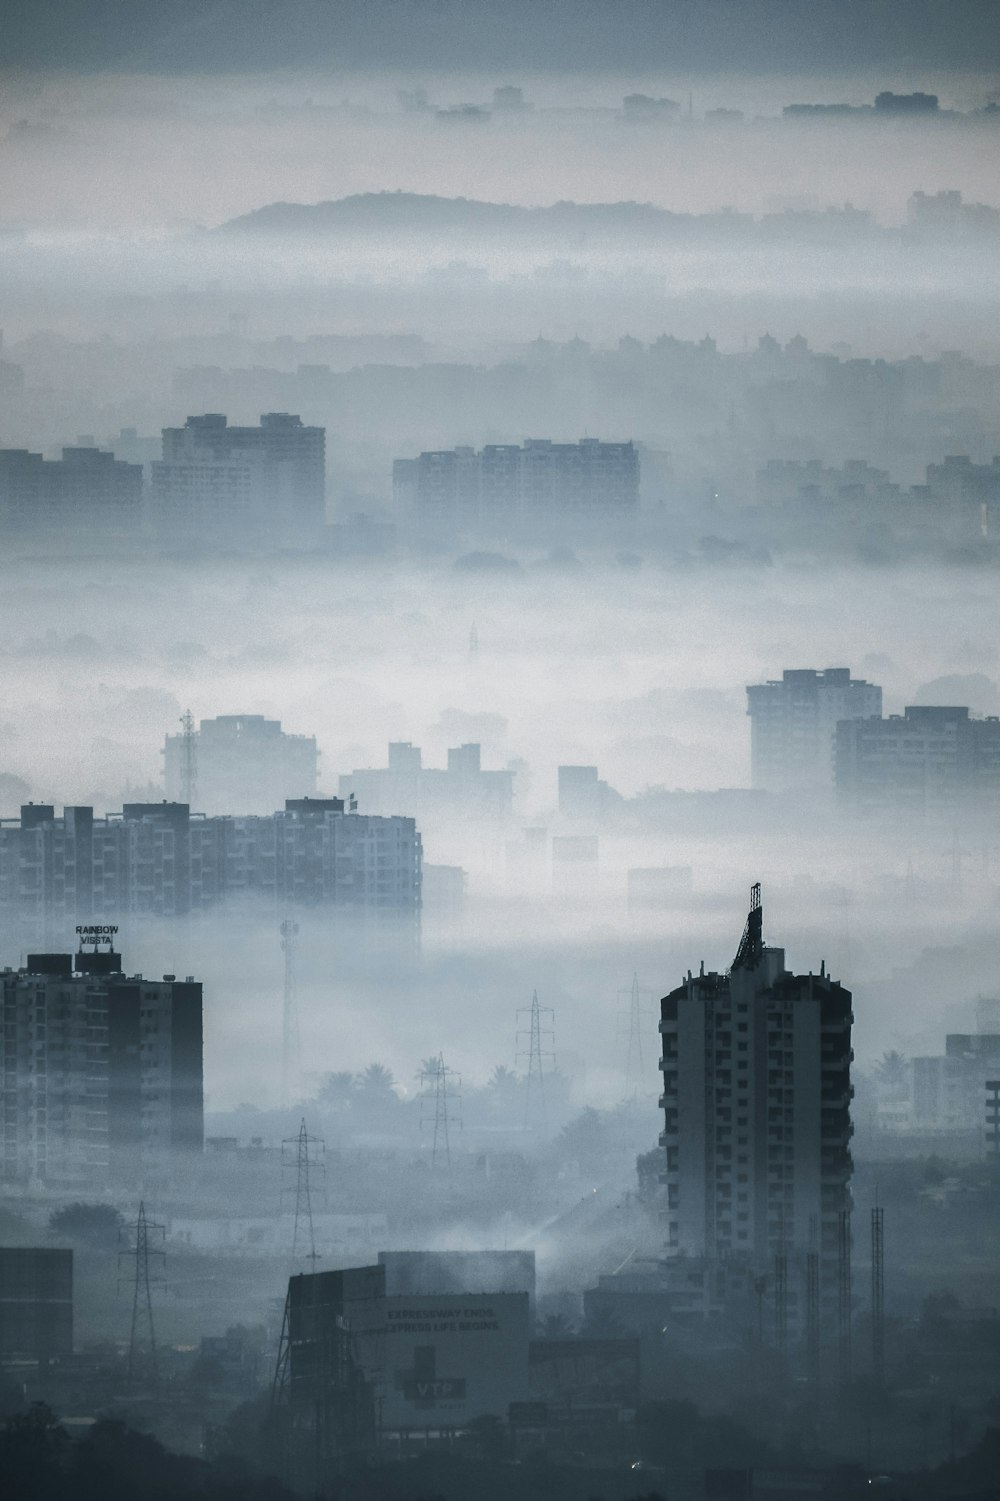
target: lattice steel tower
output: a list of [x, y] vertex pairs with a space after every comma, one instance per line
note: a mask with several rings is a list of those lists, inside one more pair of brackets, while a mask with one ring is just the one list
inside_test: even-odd
[[[158, 1385], [159, 1376], [151, 1293], [151, 1286], [157, 1264], [161, 1271], [165, 1263], [165, 1252], [154, 1244], [165, 1235], [164, 1226], [147, 1220], [144, 1203], [140, 1202], [134, 1233], [134, 1244], [119, 1252], [119, 1291], [124, 1280], [132, 1286], [132, 1312], [126, 1377], [129, 1387], [140, 1383], [152, 1386]], [[132, 1263], [126, 1278], [121, 1275], [122, 1262]], [[155, 1270], [151, 1279], [151, 1262]]]
[[451, 1168], [450, 1129], [453, 1125], [461, 1130], [461, 1080], [459, 1075], [444, 1063], [443, 1054], [439, 1054], [436, 1059], [432, 1059], [420, 1072], [421, 1094], [421, 1129], [428, 1124], [433, 1125], [432, 1154], [432, 1168], [441, 1165]]
[[[544, 1135], [547, 1125], [545, 1091], [545, 1064], [548, 1060], [550, 1073], [554, 1065], [554, 1009], [549, 1007], [540, 1007], [536, 989], [533, 993], [530, 1008], [519, 1008], [517, 1013], [518, 1021], [526, 1015], [529, 1019], [527, 1027], [518, 1027], [516, 1061], [527, 1060], [525, 1087], [524, 1129], [537, 1129]], [[550, 1018], [550, 1025], [543, 1025], [542, 1017]], [[523, 1046], [524, 1038], [528, 1040], [527, 1048]], [[543, 1046], [543, 1040], [548, 1040], [548, 1046]]]
[[325, 1205], [325, 1142], [323, 1138], [309, 1135], [303, 1117], [298, 1135], [282, 1141], [282, 1162], [283, 1178], [291, 1179], [294, 1172], [294, 1183], [282, 1182], [282, 1199], [294, 1192], [295, 1202], [292, 1247], [293, 1260], [303, 1256], [314, 1264], [319, 1259], [315, 1244], [314, 1221], [314, 1196], [319, 1195]]
[[182, 735], [180, 777], [182, 799], [193, 809], [197, 791], [197, 743], [193, 717], [189, 708], [181, 717]]
[[636, 973], [629, 991], [619, 991], [619, 1035], [627, 1040], [625, 1067], [625, 1098], [632, 1098], [644, 1092], [646, 1085], [646, 1070], [643, 1043], [644, 1024], [652, 1014], [645, 1002], [652, 996], [650, 991], [640, 988]]

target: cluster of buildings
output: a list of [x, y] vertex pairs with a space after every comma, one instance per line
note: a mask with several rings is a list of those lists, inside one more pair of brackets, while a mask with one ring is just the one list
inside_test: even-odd
[[162, 430], [162, 458], [153, 462], [147, 487], [142, 464], [125, 462], [91, 444], [63, 449], [60, 461], [25, 450], [0, 450], [0, 534], [46, 538], [92, 534], [103, 542], [149, 530], [165, 545], [206, 542], [238, 550], [266, 541], [276, 546], [315, 545], [326, 520], [325, 428], [305, 425], [297, 414], [266, 412], [257, 426], [230, 426], [222, 413], [188, 417], [185, 427]]
[[339, 792], [346, 798], [355, 797], [367, 810], [384, 815], [403, 813], [415, 817], [428, 815], [441, 819], [487, 821], [503, 821], [512, 812], [514, 772], [507, 769], [486, 770], [481, 766], [481, 744], [472, 742], [447, 750], [447, 768], [424, 767], [421, 749], [408, 742], [389, 743], [386, 768], [359, 768], [339, 778]]
[[188, 721], [182, 733], [166, 736], [164, 748], [164, 775], [167, 798], [196, 803], [205, 810], [219, 811], [238, 807], [244, 813], [264, 814], [280, 805], [293, 790], [299, 796], [313, 797], [317, 789], [319, 751], [314, 737], [284, 732], [281, 722], [258, 715], [233, 715], [201, 720], [197, 729]]
[[469, 447], [425, 452], [415, 459], [398, 459], [393, 466], [393, 487], [397, 512], [425, 525], [504, 532], [509, 528], [573, 518], [582, 521], [625, 521], [636, 514], [639, 503], [640, 458], [633, 442], [610, 443], [586, 437], [575, 444], [560, 444], [548, 439], [530, 439], [522, 445], [487, 445], [479, 452]]
[[52, 805], [25, 804], [18, 819], [0, 821], [0, 921], [21, 945], [40, 945], [86, 921], [115, 922], [126, 916], [168, 917], [210, 912], [226, 902], [243, 901], [283, 912], [290, 908], [320, 908], [361, 935], [368, 927], [418, 938], [421, 908], [422, 846], [413, 818], [360, 815], [340, 799], [287, 799], [283, 810], [267, 816], [228, 817], [193, 814], [186, 802], [126, 803], [121, 813], [97, 817], [90, 806], [67, 807], [57, 816]]
[[772, 793], [834, 797], [843, 810], [862, 817], [893, 816], [916, 824], [1000, 812], [1000, 717], [974, 718], [966, 706], [907, 705], [903, 714], [883, 717], [881, 688], [851, 676], [848, 668], [785, 670], [781, 679], [747, 687], [748, 711], [751, 722], [751, 776], [753, 787]]
[[859, 459], [848, 460], [839, 468], [826, 466], [820, 459], [798, 460], [773, 459], [756, 472], [757, 502], [766, 509], [779, 509], [791, 521], [827, 522], [856, 530], [882, 523], [911, 538], [944, 532], [955, 540], [996, 539], [1000, 517], [1000, 456], [980, 465], [966, 455], [953, 455], [927, 466], [925, 483], [905, 488], [890, 479], [889, 473]]
[[930, 1140], [950, 1143], [951, 1150], [964, 1150], [977, 1157], [982, 1152], [990, 1098], [1000, 1092], [1000, 999], [981, 996], [976, 1005], [976, 1032], [947, 1034], [942, 1055], [919, 1055], [906, 1059], [897, 1054], [884, 1061], [875, 1078], [877, 1106], [874, 1126], [882, 1133], [926, 1144]]
[[123, 973], [120, 956], [113, 948], [117, 925], [80, 925], [78, 953], [30, 953], [22, 969], [0, 971], [3, 1026], [0, 1041], [0, 1084], [3, 1182], [20, 1186], [90, 1193], [169, 1173], [180, 1157], [200, 1154], [203, 1148], [202, 986], [192, 978], [165, 975], [159, 980]]

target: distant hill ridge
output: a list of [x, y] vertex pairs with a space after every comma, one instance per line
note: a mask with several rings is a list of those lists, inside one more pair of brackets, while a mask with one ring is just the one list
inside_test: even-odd
[[[399, 191], [358, 194], [314, 204], [275, 202], [224, 223], [217, 232], [245, 231], [294, 233], [341, 230], [404, 228], [409, 231], [451, 229], [475, 230], [530, 229], [644, 228], [653, 230], [692, 220], [693, 216], [634, 201], [610, 203], [580, 203], [564, 200], [548, 206], [532, 207], [463, 198], [452, 198]], [[751, 216], [728, 214], [703, 216], [707, 218], [745, 219]]]

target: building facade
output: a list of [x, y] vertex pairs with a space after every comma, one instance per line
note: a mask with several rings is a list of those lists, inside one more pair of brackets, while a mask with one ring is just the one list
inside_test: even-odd
[[188, 417], [184, 427], [162, 430], [162, 459], [152, 464], [151, 505], [153, 524], [164, 540], [206, 539], [235, 548], [262, 539], [283, 540], [288, 546], [315, 542], [325, 521], [325, 428], [304, 425], [297, 414], [265, 413], [257, 427], [229, 426], [225, 415], [214, 413]]
[[241, 901], [267, 905], [271, 910], [315, 907], [342, 913], [355, 929], [396, 925], [415, 940], [420, 928], [422, 848], [414, 820], [356, 814], [339, 799], [287, 799], [284, 810], [269, 816], [219, 817], [192, 815], [186, 803], [125, 804], [121, 814], [95, 818], [92, 807], [66, 807], [58, 818], [52, 805], [25, 805], [18, 820], [0, 820], [0, 918], [11, 942], [27, 948], [66, 940], [77, 923], [117, 921], [124, 917], [173, 917], [214, 911], [223, 903]]
[[393, 472], [395, 498], [400, 513], [411, 513], [418, 522], [454, 529], [470, 527], [501, 534], [512, 526], [570, 519], [597, 521], [629, 518], [638, 510], [640, 470], [638, 453], [633, 442], [611, 443], [585, 437], [574, 444], [558, 444], [549, 439], [529, 439], [522, 445], [488, 445], [478, 452], [470, 447], [424, 452], [415, 460], [397, 460]]
[[906, 706], [904, 714], [842, 723], [837, 726], [836, 753], [836, 790], [842, 807], [860, 816], [886, 815], [913, 820], [951, 819], [963, 813], [974, 816], [1000, 812], [1000, 718], [972, 719], [967, 707], [929, 706]]
[[5, 1182], [85, 1189], [111, 1181], [130, 1181], [145, 1169], [166, 1170], [183, 1154], [201, 1154], [203, 1139], [202, 986], [191, 977], [181, 982], [169, 975], [158, 981], [123, 974], [119, 954], [96, 949], [70, 954], [29, 954], [24, 969], [0, 971], [4, 1026], [0, 1052], [0, 1096], [3, 1108], [3, 1173]]
[[35, 536], [98, 533], [107, 536], [137, 532], [142, 522], [143, 466], [119, 461], [113, 454], [93, 447], [63, 448], [61, 460], [45, 460], [42, 455], [25, 450], [0, 450], [0, 534]]
[[661, 1002], [664, 1132], [660, 1139], [664, 1151], [669, 1255], [716, 1261], [734, 1259], [770, 1272], [777, 1257], [816, 1257], [825, 1298], [836, 1290], [842, 1215], [849, 1211], [851, 1173], [851, 993], [824, 973], [795, 976], [786, 969], [784, 950], [763, 945], [759, 887], [755, 887], [743, 940], [729, 972], [691, 974]]
[[751, 721], [751, 781], [754, 789], [776, 792], [831, 792], [834, 786], [837, 726], [841, 721], [866, 720], [882, 716], [882, 688], [851, 677], [850, 668], [829, 668], [820, 671], [808, 669], [784, 670], [782, 680], [747, 686], [748, 714]]
[[404, 813], [414, 816], [459, 820], [504, 820], [511, 814], [513, 795], [513, 772], [507, 769], [487, 770], [481, 767], [481, 746], [476, 742], [448, 749], [446, 769], [423, 767], [421, 748], [405, 742], [389, 743], [387, 765], [383, 768], [359, 768], [339, 778], [339, 791], [343, 797], [354, 796], [364, 806], [386, 815]]
[[186, 800], [189, 795], [187, 757], [192, 756], [193, 799], [201, 810], [216, 812], [267, 813], [291, 797], [312, 797], [317, 790], [318, 752], [315, 738], [283, 732], [280, 722], [260, 715], [232, 715], [203, 720], [189, 740], [184, 734], [167, 735], [164, 748], [165, 785], [168, 798]]

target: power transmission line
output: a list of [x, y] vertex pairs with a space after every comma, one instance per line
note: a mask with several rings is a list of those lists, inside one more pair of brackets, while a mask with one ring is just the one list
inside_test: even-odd
[[643, 1036], [645, 1024], [653, 1014], [650, 1008], [644, 1004], [644, 999], [651, 999], [652, 992], [639, 986], [638, 976], [634, 973], [631, 989], [618, 991], [619, 1007], [618, 1034], [621, 1039], [627, 1037], [625, 1064], [625, 1098], [632, 1098], [646, 1091], [646, 1067]]
[[444, 1063], [443, 1054], [439, 1053], [436, 1059], [430, 1060], [420, 1072], [421, 1094], [421, 1130], [428, 1122], [433, 1124], [432, 1167], [442, 1164], [451, 1167], [450, 1130], [452, 1124], [461, 1130], [461, 1080], [459, 1075]]
[[285, 1180], [282, 1184], [282, 1198], [294, 1192], [295, 1202], [292, 1247], [293, 1260], [303, 1256], [314, 1264], [319, 1259], [315, 1243], [314, 1220], [314, 1195], [320, 1196], [325, 1209], [325, 1142], [323, 1138], [309, 1135], [303, 1118], [297, 1135], [282, 1141], [282, 1166], [283, 1180], [288, 1179], [294, 1174], [294, 1186]]
[[[155, 1239], [165, 1237], [165, 1226], [147, 1220], [144, 1203], [140, 1202], [134, 1233], [134, 1244], [119, 1252], [119, 1293], [124, 1280], [132, 1286], [132, 1311], [126, 1379], [130, 1387], [140, 1382], [153, 1386], [158, 1385], [159, 1376], [151, 1293], [151, 1261], [154, 1269], [152, 1280], [156, 1280], [157, 1263], [161, 1274], [165, 1263], [165, 1251], [155, 1247]], [[121, 1274], [122, 1262], [131, 1262], [131, 1269], [124, 1279]]]
[[[554, 1009], [549, 1007], [540, 1007], [536, 989], [533, 993], [530, 1008], [519, 1008], [517, 1013], [518, 1021], [516, 1061], [527, 1060], [527, 1069], [525, 1085], [524, 1129], [537, 1129], [544, 1135], [547, 1124], [545, 1089], [545, 1061], [549, 1062], [549, 1073], [554, 1069]], [[520, 1019], [526, 1015], [529, 1019], [528, 1026], [520, 1027]], [[542, 1016], [550, 1018], [550, 1025], [543, 1027]], [[543, 1047], [543, 1039], [549, 1039], [549, 1047]], [[526, 1037], [528, 1041], [527, 1049], [521, 1045]]]

